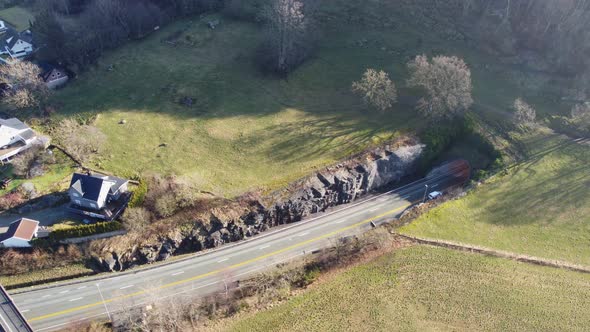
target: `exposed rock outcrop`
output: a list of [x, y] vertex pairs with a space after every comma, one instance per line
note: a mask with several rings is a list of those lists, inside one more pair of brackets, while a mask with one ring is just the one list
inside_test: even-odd
[[208, 218], [196, 217], [192, 222], [184, 224], [181, 230], [170, 231], [169, 236], [162, 236], [153, 241], [147, 241], [126, 250], [114, 250], [106, 244], [100, 256], [95, 258], [102, 270], [116, 271], [128, 268], [135, 265], [164, 260], [175, 254], [195, 252], [208, 248], [214, 248], [226, 243], [238, 241], [265, 231], [274, 226], [300, 221], [311, 214], [323, 211], [331, 207], [351, 202], [371, 191], [393, 182], [399, 181], [402, 177], [412, 173], [414, 165], [421, 155], [424, 146], [412, 139], [398, 142], [389, 146], [377, 149], [328, 168], [294, 183], [286, 189], [276, 192], [261, 200], [250, 201], [246, 204], [234, 204], [208, 213]]

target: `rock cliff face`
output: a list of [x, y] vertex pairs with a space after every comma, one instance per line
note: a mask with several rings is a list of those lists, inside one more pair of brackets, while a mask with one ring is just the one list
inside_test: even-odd
[[95, 258], [100, 268], [107, 271], [119, 271], [140, 264], [146, 264], [166, 259], [175, 254], [194, 252], [243, 239], [260, 233], [274, 226], [299, 221], [314, 213], [323, 211], [331, 207], [351, 202], [373, 190], [399, 180], [404, 176], [412, 173], [414, 164], [422, 154], [423, 146], [414, 140], [404, 141], [401, 147], [399, 142], [394, 146], [389, 146], [372, 151], [337, 165], [328, 168], [293, 184], [288, 188], [273, 194], [260, 201], [251, 201], [245, 206], [228, 206], [226, 210], [233, 210], [234, 217], [227, 217], [228, 213], [223, 213], [224, 217], [214, 211], [209, 212], [209, 218], [198, 218], [182, 227], [174, 230], [164, 237], [160, 237], [155, 241], [134, 246], [122, 252], [111, 251], [107, 245], [100, 256]]

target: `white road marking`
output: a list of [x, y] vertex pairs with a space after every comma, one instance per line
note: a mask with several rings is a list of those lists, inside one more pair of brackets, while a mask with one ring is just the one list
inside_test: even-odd
[[71, 290], [67, 290], [60, 292], [60, 294], [64, 294], [69, 292]]
[[270, 247], [270, 245], [266, 245], [258, 248], [260, 249], [258, 250], [262, 250]]
[[128, 285], [120, 288], [122, 291], [122, 289], [126, 289], [135, 286], [133, 285]]
[[0, 315], [0, 319], [4, 322], [4, 327], [5, 325], [8, 329], [8, 332], [12, 332], [12, 330], [2, 315]]
[[49, 294], [47, 295], [42, 296], [42, 298], [46, 298], [52, 295]]
[[172, 276], [175, 276], [180, 275], [186, 272], [182, 271], [178, 271], [180, 272], [173, 273]]
[[335, 224], [339, 224], [342, 223], [348, 219], [341, 219], [337, 221], [336, 220]]
[[24, 309], [26, 310], [22, 310], [19, 312], [24, 313], [31, 311], [29, 310], [31, 309]]
[[69, 300], [69, 302], [77, 301], [83, 299], [83, 297], [78, 297], [80, 298], [77, 298]]
[[226, 261], [230, 258], [223, 258], [223, 259], [216, 261], [219, 263], [221, 263]]
[[310, 232], [307, 232], [303, 233], [296, 236], [301, 237], [308, 235], [309, 233]]
[[82, 289], [87, 288], [87, 286], [84, 286], [77, 288], [78, 290]]
[[374, 208], [367, 211], [371, 212], [374, 212], [378, 210], [378, 208]]

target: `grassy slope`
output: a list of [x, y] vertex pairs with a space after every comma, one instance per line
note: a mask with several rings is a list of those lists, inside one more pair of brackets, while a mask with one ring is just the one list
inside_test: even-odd
[[1, 10], [0, 11], [0, 19], [5, 21], [14, 26], [17, 30], [21, 31], [29, 28], [29, 23], [33, 21], [34, 17], [32, 13], [27, 9], [19, 6], [16, 6]]
[[386, 255], [373, 262], [356, 267], [272, 309], [229, 322], [217, 329], [231, 331], [406, 331], [413, 330], [424, 331], [445, 330], [462, 331], [583, 330], [590, 321], [590, 302], [588, 302], [590, 279], [588, 275], [522, 264], [511, 261], [423, 246], [414, 246]]
[[[104, 56], [97, 67], [89, 70], [55, 96], [63, 117], [83, 112], [100, 113], [97, 124], [108, 136], [108, 148], [97, 162], [99, 167], [123, 175], [150, 172], [183, 175], [204, 189], [231, 196], [256, 187], [277, 188], [312, 171], [407, 130], [419, 129], [423, 125], [406, 99], [415, 92], [404, 89], [406, 61], [417, 54], [458, 54], [464, 56], [473, 68], [476, 99], [484, 104], [475, 111], [498, 117], [518, 94], [518, 88], [495, 73], [482, 69], [481, 63], [489, 63], [493, 69], [495, 59], [477, 54], [469, 45], [446, 41], [402, 19], [408, 19], [380, 1], [362, 5], [346, 0], [324, 3], [320, 41], [315, 56], [284, 80], [262, 75], [254, 63], [255, 51], [261, 40], [261, 26], [224, 19], [218, 30], [210, 31], [204, 24], [209, 18], [178, 22], [165, 28], [142, 41], [129, 44]], [[350, 85], [368, 66], [386, 70], [401, 89], [401, 101], [390, 114], [380, 115], [368, 109], [350, 91]], [[161, 41], [182, 29], [187, 29], [177, 40], [183, 44], [175, 47]], [[184, 96], [194, 97], [193, 108], [181, 107], [177, 101]], [[127, 120], [127, 125], [117, 125], [122, 118]], [[107, 71], [108, 65], [113, 65], [115, 70]]]
[[569, 261], [575, 263], [590, 265], [590, 200], [589, 192], [590, 174], [588, 166], [590, 162], [590, 145], [582, 145], [558, 136], [549, 137], [536, 136], [525, 141], [529, 149], [529, 157], [527, 161], [513, 169], [506, 176], [497, 176], [488, 183], [471, 192], [465, 198], [447, 203], [431, 211], [401, 230], [405, 234], [452, 240], [475, 244], [542, 257]]
[[[107, 152], [99, 161], [100, 167], [122, 174], [150, 172], [183, 174], [204, 188], [228, 195], [237, 194], [254, 187], [277, 187], [305, 175], [316, 167], [334, 162], [352, 153], [395, 136], [400, 129], [415, 126], [415, 113], [403, 108], [387, 115], [377, 115], [369, 111], [349, 92], [351, 82], [359, 77], [365, 67], [376, 62], [374, 49], [355, 48], [343, 55], [341, 47], [350, 36], [346, 34], [338, 40], [323, 44], [316, 57], [290, 76], [288, 81], [261, 75], [251, 59], [260, 40], [260, 28], [250, 24], [225, 20], [219, 30], [207, 30], [203, 20], [183, 21], [166, 28], [143, 41], [126, 46], [105, 56], [98, 67], [84, 74], [68, 87], [57, 94], [56, 99], [63, 103], [62, 114], [68, 115], [80, 112], [99, 112], [98, 126], [109, 136]], [[182, 42], [189, 34], [197, 46], [171, 46], [160, 41], [175, 31], [185, 27], [189, 28], [178, 40]], [[184, 96], [193, 97], [195, 101], [192, 109], [181, 106], [176, 102]], [[109, 73], [105, 67], [114, 64], [115, 70]], [[116, 124], [122, 119], [128, 120], [126, 125]], [[167, 142], [167, 148], [158, 146]]]

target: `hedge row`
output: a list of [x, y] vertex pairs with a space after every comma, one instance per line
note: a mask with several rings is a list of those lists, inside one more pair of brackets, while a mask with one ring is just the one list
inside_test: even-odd
[[50, 239], [54, 241], [58, 241], [70, 238], [75, 238], [88, 236], [121, 230], [123, 228], [121, 223], [117, 222], [104, 222], [100, 223], [86, 225], [80, 225], [69, 228], [56, 230], [50, 233]]

